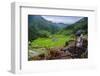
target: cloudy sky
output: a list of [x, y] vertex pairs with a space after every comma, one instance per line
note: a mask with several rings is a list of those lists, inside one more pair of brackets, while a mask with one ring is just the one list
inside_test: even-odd
[[42, 16], [43, 18], [49, 21], [56, 22], [54, 23], [59, 23], [72, 24], [83, 18], [84, 17], [76, 16]]

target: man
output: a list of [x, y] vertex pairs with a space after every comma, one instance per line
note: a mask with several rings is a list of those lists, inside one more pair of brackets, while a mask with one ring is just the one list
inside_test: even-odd
[[80, 30], [76, 32], [76, 47], [77, 47], [81, 48], [83, 44], [83, 35], [81, 30]]
[[82, 53], [83, 53], [83, 37], [82, 30], [78, 30], [75, 35], [76, 35], [76, 40], [74, 41], [76, 41], [75, 45], [76, 49], [75, 47], [75, 52], [76, 56], [74, 57], [79, 58], [80, 58]]

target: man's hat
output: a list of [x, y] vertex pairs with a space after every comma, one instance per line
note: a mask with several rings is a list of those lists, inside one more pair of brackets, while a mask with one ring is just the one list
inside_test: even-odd
[[83, 32], [83, 30], [78, 30], [75, 35], [78, 36], [80, 36]]

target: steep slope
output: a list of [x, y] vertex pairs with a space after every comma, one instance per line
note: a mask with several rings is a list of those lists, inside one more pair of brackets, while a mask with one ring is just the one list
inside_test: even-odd
[[35, 38], [43, 36], [46, 37], [44, 36], [48, 37], [45, 35], [51, 34], [49, 33], [53, 34], [56, 33], [59, 29], [59, 27], [54, 25], [56, 25], [56, 24], [46, 20], [42, 17], [41, 16], [33, 15], [29, 15], [28, 18], [28, 29], [29, 41], [32, 40], [37, 39]]
[[80, 20], [73, 24], [68, 26], [61, 31], [61, 33], [66, 34], [74, 34], [79, 30], [83, 30], [85, 34], [87, 34], [88, 28], [88, 19], [89, 18], [85, 17], [81, 19]]

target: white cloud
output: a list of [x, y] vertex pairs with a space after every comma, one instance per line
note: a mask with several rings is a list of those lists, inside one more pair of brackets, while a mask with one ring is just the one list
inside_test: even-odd
[[61, 23], [72, 24], [83, 18], [84, 17], [76, 16], [42, 16], [43, 18], [49, 21], [51, 21], [57, 23]]

